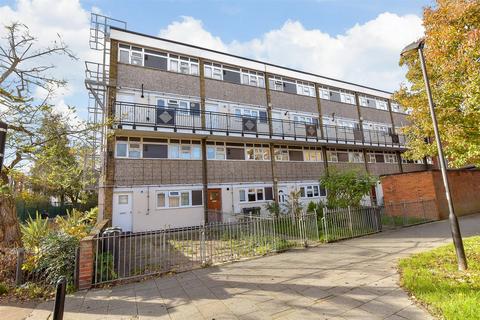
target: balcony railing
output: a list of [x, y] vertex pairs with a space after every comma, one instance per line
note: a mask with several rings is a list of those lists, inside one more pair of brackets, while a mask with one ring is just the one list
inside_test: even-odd
[[[164, 129], [171, 129], [172, 131], [185, 130], [208, 132], [212, 134], [218, 133], [237, 134], [244, 136], [263, 136], [274, 138], [294, 140], [321, 141], [336, 143], [346, 143], [364, 145], [371, 145], [400, 147], [405, 145], [405, 137], [400, 134], [390, 134], [384, 131], [370, 130], [361, 130], [356, 128], [315, 124], [281, 119], [269, 119], [265, 117], [250, 117], [226, 113], [203, 111], [196, 109], [185, 109], [170, 107], [161, 107], [153, 105], [123, 102], [115, 102], [114, 107], [115, 122], [121, 128], [130, 126], [133, 130], [139, 127], [149, 127], [155, 130]], [[269, 120], [272, 124], [272, 131], [270, 134]]]

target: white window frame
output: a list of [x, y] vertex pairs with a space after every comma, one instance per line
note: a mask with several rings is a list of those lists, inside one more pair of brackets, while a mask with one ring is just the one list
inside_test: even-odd
[[[270, 161], [271, 158], [270, 151], [269, 147], [265, 147], [261, 145], [255, 145], [251, 146], [245, 146], [245, 159], [249, 161]], [[247, 152], [250, 150], [254, 151], [251, 153]]]
[[338, 163], [338, 155], [336, 150], [327, 150], [327, 162], [331, 162]]
[[[187, 190], [183, 189], [181, 190], [160, 190], [156, 191], [155, 196], [155, 205], [156, 209], [160, 210], [167, 209], [173, 209], [184, 208], [199, 207], [204, 205], [192, 205], [192, 191], [196, 191], [198, 189]], [[174, 197], [178, 197], [178, 206], [170, 206], [170, 198]], [[159, 193], [164, 195], [164, 206], [159, 206], [158, 197]], [[188, 204], [182, 204], [182, 194], [188, 194]]]
[[349, 151], [348, 154], [349, 158], [349, 162], [352, 163], [364, 163], [364, 160], [363, 153], [359, 151]]
[[[265, 188], [263, 187], [246, 187], [248, 188], [243, 188], [239, 189], [239, 202], [242, 203], [255, 203], [268, 201], [269, 200], [265, 200]], [[254, 194], [255, 198], [255, 201], [249, 201], [249, 195], [252, 195], [250, 194]], [[261, 191], [263, 199], [259, 200], [258, 199], [258, 192]], [[242, 198], [241, 194], [245, 195], [244, 196], [244, 200], [242, 200]]]
[[[320, 186], [316, 184], [311, 184], [313, 185], [301, 185], [299, 189], [300, 191], [301, 199], [305, 199], [320, 198]], [[302, 192], [303, 193], [303, 197], [302, 194]], [[310, 194], [311, 196], [308, 195]], [[303, 188], [303, 192], [302, 191]]]
[[[129, 156], [128, 148], [129, 144], [128, 140], [117, 140], [115, 146], [115, 158], [128, 158]], [[118, 153], [118, 145], [120, 144], [125, 145], [125, 155], [123, 156], [119, 156]]]

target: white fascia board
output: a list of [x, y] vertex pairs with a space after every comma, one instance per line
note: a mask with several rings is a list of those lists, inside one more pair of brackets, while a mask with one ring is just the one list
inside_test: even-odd
[[378, 90], [323, 77], [283, 68], [265, 63], [250, 60], [204, 49], [193, 47], [185, 44], [177, 43], [161, 39], [115, 29], [111, 29], [110, 38], [116, 40], [149, 47], [172, 52], [189, 56], [202, 58], [206, 60], [263, 72], [267, 72], [273, 74], [308, 82], [312, 82], [347, 90], [380, 97], [387, 99], [391, 99], [391, 94]]

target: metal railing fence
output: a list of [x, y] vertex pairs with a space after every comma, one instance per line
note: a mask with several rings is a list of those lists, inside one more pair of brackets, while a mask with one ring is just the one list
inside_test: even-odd
[[435, 200], [425, 200], [421, 199], [417, 201], [390, 202], [383, 205], [382, 209], [382, 223], [385, 228], [394, 228], [408, 226], [433, 221], [439, 219], [437, 205]]
[[327, 242], [350, 238], [356, 237], [378, 232], [382, 231], [381, 214], [381, 207], [358, 207], [336, 208], [330, 209], [325, 207], [323, 210], [322, 224], [323, 232], [322, 236], [324, 241]]
[[122, 279], [126, 279], [173, 271], [174, 272], [190, 270], [204, 266], [238, 260], [284, 250], [294, 247], [305, 246], [317, 242], [319, 238], [317, 220], [317, 215], [314, 213], [297, 216], [261, 217], [246, 217], [240, 221], [227, 223], [221, 222], [194, 227], [170, 229], [136, 233], [122, 233], [97, 236], [94, 241], [95, 259], [94, 285]]
[[210, 131], [210, 133], [217, 132], [270, 136], [269, 122], [271, 122], [273, 137], [284, 138], [324, 140], [328, 142], [337, 142], [358, 144], [362, 145], [405, 146], [405, 136], [401, 134], [393, 135], [381, 130], [369, 130], [343, 126], [321, 125], [317, 123], [309, 123], [298, 121], [261, 117], [250, 117], [234, 114], [208, 111], [183, 109], [174, 107], [159, 107], [152, 105], [118, 101], [114, 105], [115, 122], [120, 125], [143, 126], [158, 128], [169, 128], [174, 130], [183, 129]]

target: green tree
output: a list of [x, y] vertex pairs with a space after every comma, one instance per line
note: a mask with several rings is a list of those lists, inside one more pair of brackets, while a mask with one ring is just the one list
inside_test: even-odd
[[84, 199], [87, 187], [94, 184], [95, 180], [94, 172], [90, 166], [91, 162], [87, 160], [85, 147], [81, 145], [77, 146], [69, 139], [67, 122], [61, 115], [52, 113], [44, 117], [42, 125], [39, 130], [39, 134], [42, 135], [42, 140], [46, 142], [40, 146], [35, 153], [33, 161], [34, 165], [31, 171], [31, 179], [36, 189], [47, 195], [58, 197], [62, 206], [68, 199], [73, 205]]
[[[48, 47], [39, 46], [36, 38], [30, 34], [28, 27], [19, 23], [14, 23], [5, 27], [7, 32], [5, 39], [0, 44], [0, 119], [8, 124], [6, 147], [6, 157], [4, 165], [0, 171], [0, 243], [6, 245], [19, 245], [21, 241], [15, 205], [15, 175], [19, 170], [26, 171], [21, 167], [30, 162], [40, 148], [47, 142], [39, 132], [44, 119], [52, 114], [54, 108], [49, 102], [57, 90], [66, 85], [66, 81], [55, 77], [51, 72], [56, 66], [45, 63], [47, 57], [55, 56], [57, 58], [63, 56], [69, 59], [77, 59], [60, 37]], [[67, 130], [54, 139], [62, 139], [64, 135], [73, 136], [83, 135], [91, 129], [80, 122], [76, 125], [69, 125]], [[75, 116], [72, 109], [69, 113], [63, 114], [63, 119], [71, 119]], [[37, 99], [39, 93], [45, 93], [42, 99]]]
[[369, 193], [376, 182], [376, 178], [366, 173], [362, 173], [355, 171], [344, 171], [328, 170], [330, 171], [320, 178], [320, 183], [327, 191], [327, 207], [340, 207], [342, 208], [350, 206], [359, 206], [362, 198]]
[[[437, 0], [434, 6], [425, 8], [423, 16], [423, 22], [425, 29], [425, 47], [424, 52], [442, 140], [444, 144], [445, 153], [450, 165], [455, 167], [471, 164], [480, 165], [480, 46], [480, 1], [462, 0], [455, 1], [447, 0]], [[403, 84], [399, 90], [394, 94], [394, 99], [404, 106], [410, 108], [412, 112], [409, 118], [412, 124], [402, 130], [408, 137], [410, 150], [405, 153], [408, 158], [416, 159], [437, 154], [436, 145], [432, 139], [426, 139], [434, 136], [420, 64], [417, 52], [411, 52], [400, 59], [400, 65], [409, 68], [406, 77], [408, 84]]]

